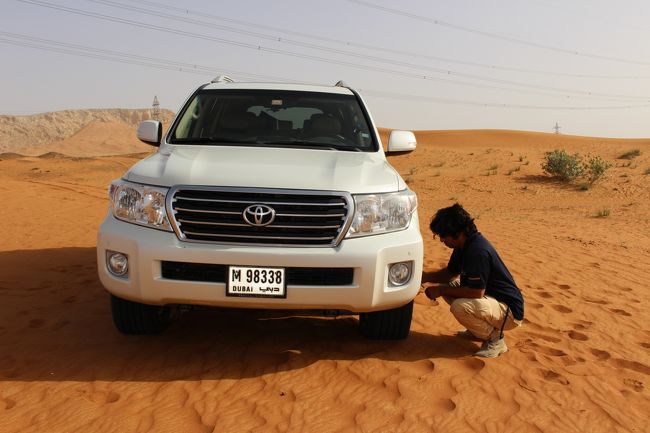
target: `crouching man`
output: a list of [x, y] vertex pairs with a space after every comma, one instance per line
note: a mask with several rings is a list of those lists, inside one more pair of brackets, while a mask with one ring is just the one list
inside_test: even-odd
[[504, 263], [490, 242], [479, 233], [473, 220], [467, 211], [458, 203], [450, 207], [438, 210], [430, 225], [434, 238], [438, 237], [445, 245], [453, 250], [446, 269], [434, 272], [424, 273], [422, 279], [427, 297], [431, 299], [442, 297], [450, 304], [452, 315], [467, 329], [459, 332], [460, 336], [474, 337], [483, 341], [483, 345], [474, 355], [489, 358], [497, 357], [508, 350], [503, 333], [521, 325], [524, 314], [524, 303], [522, 294]]

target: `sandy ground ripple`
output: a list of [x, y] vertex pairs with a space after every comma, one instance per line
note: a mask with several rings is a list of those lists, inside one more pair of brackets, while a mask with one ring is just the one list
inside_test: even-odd
[[[0, 243], [0, 432], [569, 432], [650, 432], [650, 291], [650, 174], [650, 140], [622, 141], [503, 131], [443, 131], [418, 134], [420, 145], [415, 153], [390, 158], [419, 196], [421, 228], [426, 240], [425, 268], [432, 270], [444, 265], [450, 252], [429, 237], [427, 225], [433, 211], [458, 201], [478, 217], [477, 226], [498, 248], [525, 294], [526, 324], [507, 336], [510, 352], [492, 361], [471, 357], [479, 344], [453, 336], [458, 327], [446, 307], [417, 296], [411, 336], [403, 342], [366, 341], [358, 334], [356, 316], [325, 318], [277, 312], [204, 309], [183, 314], [166, 333], [154, 337], [122, 336], [112, 326], [108, 296], [97, 279], [94, 247], [96, 230], [107, 209], [106, 185], [139, 159], [135, 156], [83, 158], [0, 157], [1, 236]], [[539, 168], [545, 151], [558, 147], [574, 152], [598, 154], [615, 164], [605, 179], [587, 191], [549, 181]], [[642, 153], [629, 164], [616, 156], [635, 147]], [[609, 216], [596, 217], [605, 208]]]

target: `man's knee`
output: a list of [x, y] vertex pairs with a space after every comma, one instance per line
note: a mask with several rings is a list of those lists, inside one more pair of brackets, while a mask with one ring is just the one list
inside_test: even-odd
[[471, 300], [464, 298], [457, 298], [450, 303], [450, 310], [453, 315], [457, 318], [462, 317], [473, 316], [472, 311]]

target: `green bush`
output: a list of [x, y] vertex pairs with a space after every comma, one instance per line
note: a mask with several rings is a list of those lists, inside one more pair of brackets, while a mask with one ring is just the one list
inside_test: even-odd
[[599, 156], [590, 157], [588, 161], [584, 164], [584, 170], [587, 180], [591, 185], [605, 175], [606, 170], [613, 166], [612, 164], [605, 161]]
[[566, 151], [556, 149], [551, 152], [547, 152], [542, 167], [544, 172], [564, 182], [569, 182], [584, 175], [584, 165], [579, 154], [568, 155]]
[[605, 173], [612, 165], [599, 156], [592, 156], [585, 164], [585, 171], [587, 174], [587, 181], [592, 184], [605, 175]]
[[599, 156], [590, 156], [586, 162], [578, 153], [570, 155], [565, 151], [557, 149], [551, 152], [547, 152], [542, 167], [544, 172], [564, 182], [571, 182], [582, 178], [584, 182], [580, 183], [581, 189], [586, 190], [594, 183], [603, 177], [608, 169], [612, 167], [612, 164], [604, 160]]

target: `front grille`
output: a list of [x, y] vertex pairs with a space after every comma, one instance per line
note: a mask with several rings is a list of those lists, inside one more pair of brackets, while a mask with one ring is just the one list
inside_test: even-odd
[[[312, 285], [329, 286], [342, 286], [351, 285], [353, 281], [353, 268], [303, 268], [294, 267], [285, 269], [287, 285], [306, 286]], [[161, 266], [162, 277], [166, 279], [177, 280], [222, 283], [226, 282], [227, 271], [228, 265], [162, 261]]]
[[[324, 192], [301, 192], [281, 190], [258, 190], [241, 188], [225, 189], [189, 187], [179, 187], [172, 193], [171, 206], [174, 222], [181, 239], [202, 242], [311, 246], [336, 245], [343, 235], [343, 230], [349, 215], [350, 200], [345, 194]], [[265, 210], [272, 209], [275, 213], [275, 218], [269, 225], [257, 226], [248, 223], [255, 222], [251, 213], [247, 214], [249, 222], [245, 220], [244, 213], [249, 206], [255, 208], [262, 205]], [[267, 223], [262, 219], [261, 224]]]

